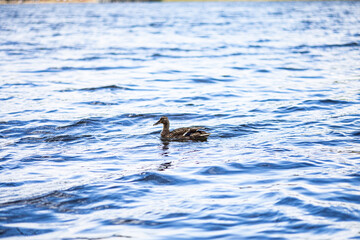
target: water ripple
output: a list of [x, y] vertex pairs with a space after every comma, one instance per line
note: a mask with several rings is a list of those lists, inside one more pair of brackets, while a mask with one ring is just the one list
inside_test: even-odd
[[[0, 13], [0, 143], [0, 239], [105, 239], [122, 238], [145, 239], [329, 239], [359, 239], [360, 220], [359, 129], [359, 63], [360, 58], [358, 2], [247, 2], [86, 4], [2, 5]], [[161, 126], [152, 126], [164, 114], [170, 118], [170, 129], [191, 126], [201, 126], [212, 134], [206, 142], [180, 141], [161, 141]]]

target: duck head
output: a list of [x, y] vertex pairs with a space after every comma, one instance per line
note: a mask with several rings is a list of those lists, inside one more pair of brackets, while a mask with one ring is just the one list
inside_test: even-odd
[[161, 123], [165, 125], [165, 124], [169, 124], [169, 121], [167, 117], [163, 116], [158, 120], [160, 121], [158, 121], [154, 124], [153, 125], [153, 126], [157, 125]]

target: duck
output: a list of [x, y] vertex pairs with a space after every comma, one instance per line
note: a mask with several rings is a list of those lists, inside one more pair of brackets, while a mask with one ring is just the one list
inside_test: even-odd
[[153, 126], [160, 124], [163, 124], [163, 129], [161, 132], [161, 139], [168, 140], [187, 140], [202, 141], [206, 141], [210, 133], [200, 130], [203, 127], [186, 127], [175, 129], [171, 131], [170, 130], [170, 123], [168, 117], [164, 116], [162, 116]]

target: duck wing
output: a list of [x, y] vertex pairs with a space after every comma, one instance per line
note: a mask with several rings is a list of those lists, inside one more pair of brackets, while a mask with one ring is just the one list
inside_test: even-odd
[[202, 127], [187, 127], [183, 128], [179, 128], [172, 131], [169, 136], [171, 138], [177, 139], [181, 139], [202, 140], [206, 140], [206, 139], [210, 134], [204, 131], [201, 131]]
[[202, 141], [206, 141], [208, 137], [210, 134], [211, 133], [206, 133], [208, 132], [198, 130], [198, 131], [195, 132], [190, 135], [189, 137], [191, 140]]
[[174, 130], [170, 132], [169, 137], [172, 138], [185, 138], [191, 135], [191, 133], [195, 132], [200, 129], [202, 129], [199, 127], [186, 127], [182, 128], [174, 129]]

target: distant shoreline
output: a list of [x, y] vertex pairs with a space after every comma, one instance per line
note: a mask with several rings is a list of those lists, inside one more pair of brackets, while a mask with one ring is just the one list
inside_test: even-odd
[[335, 1], [343, 2], [360, 1], [360, 0], [119, 0], [121, 1], [115, 0], [0, 0], [0, 4], [48, 4], [61, 3], [59, 4], [68, 3], [105, 3], [128, 2], [306, 2], [315, 1], [313, 2], [318, 2], [322, 1], [323, 2], [330, 1], [334, 2]]

